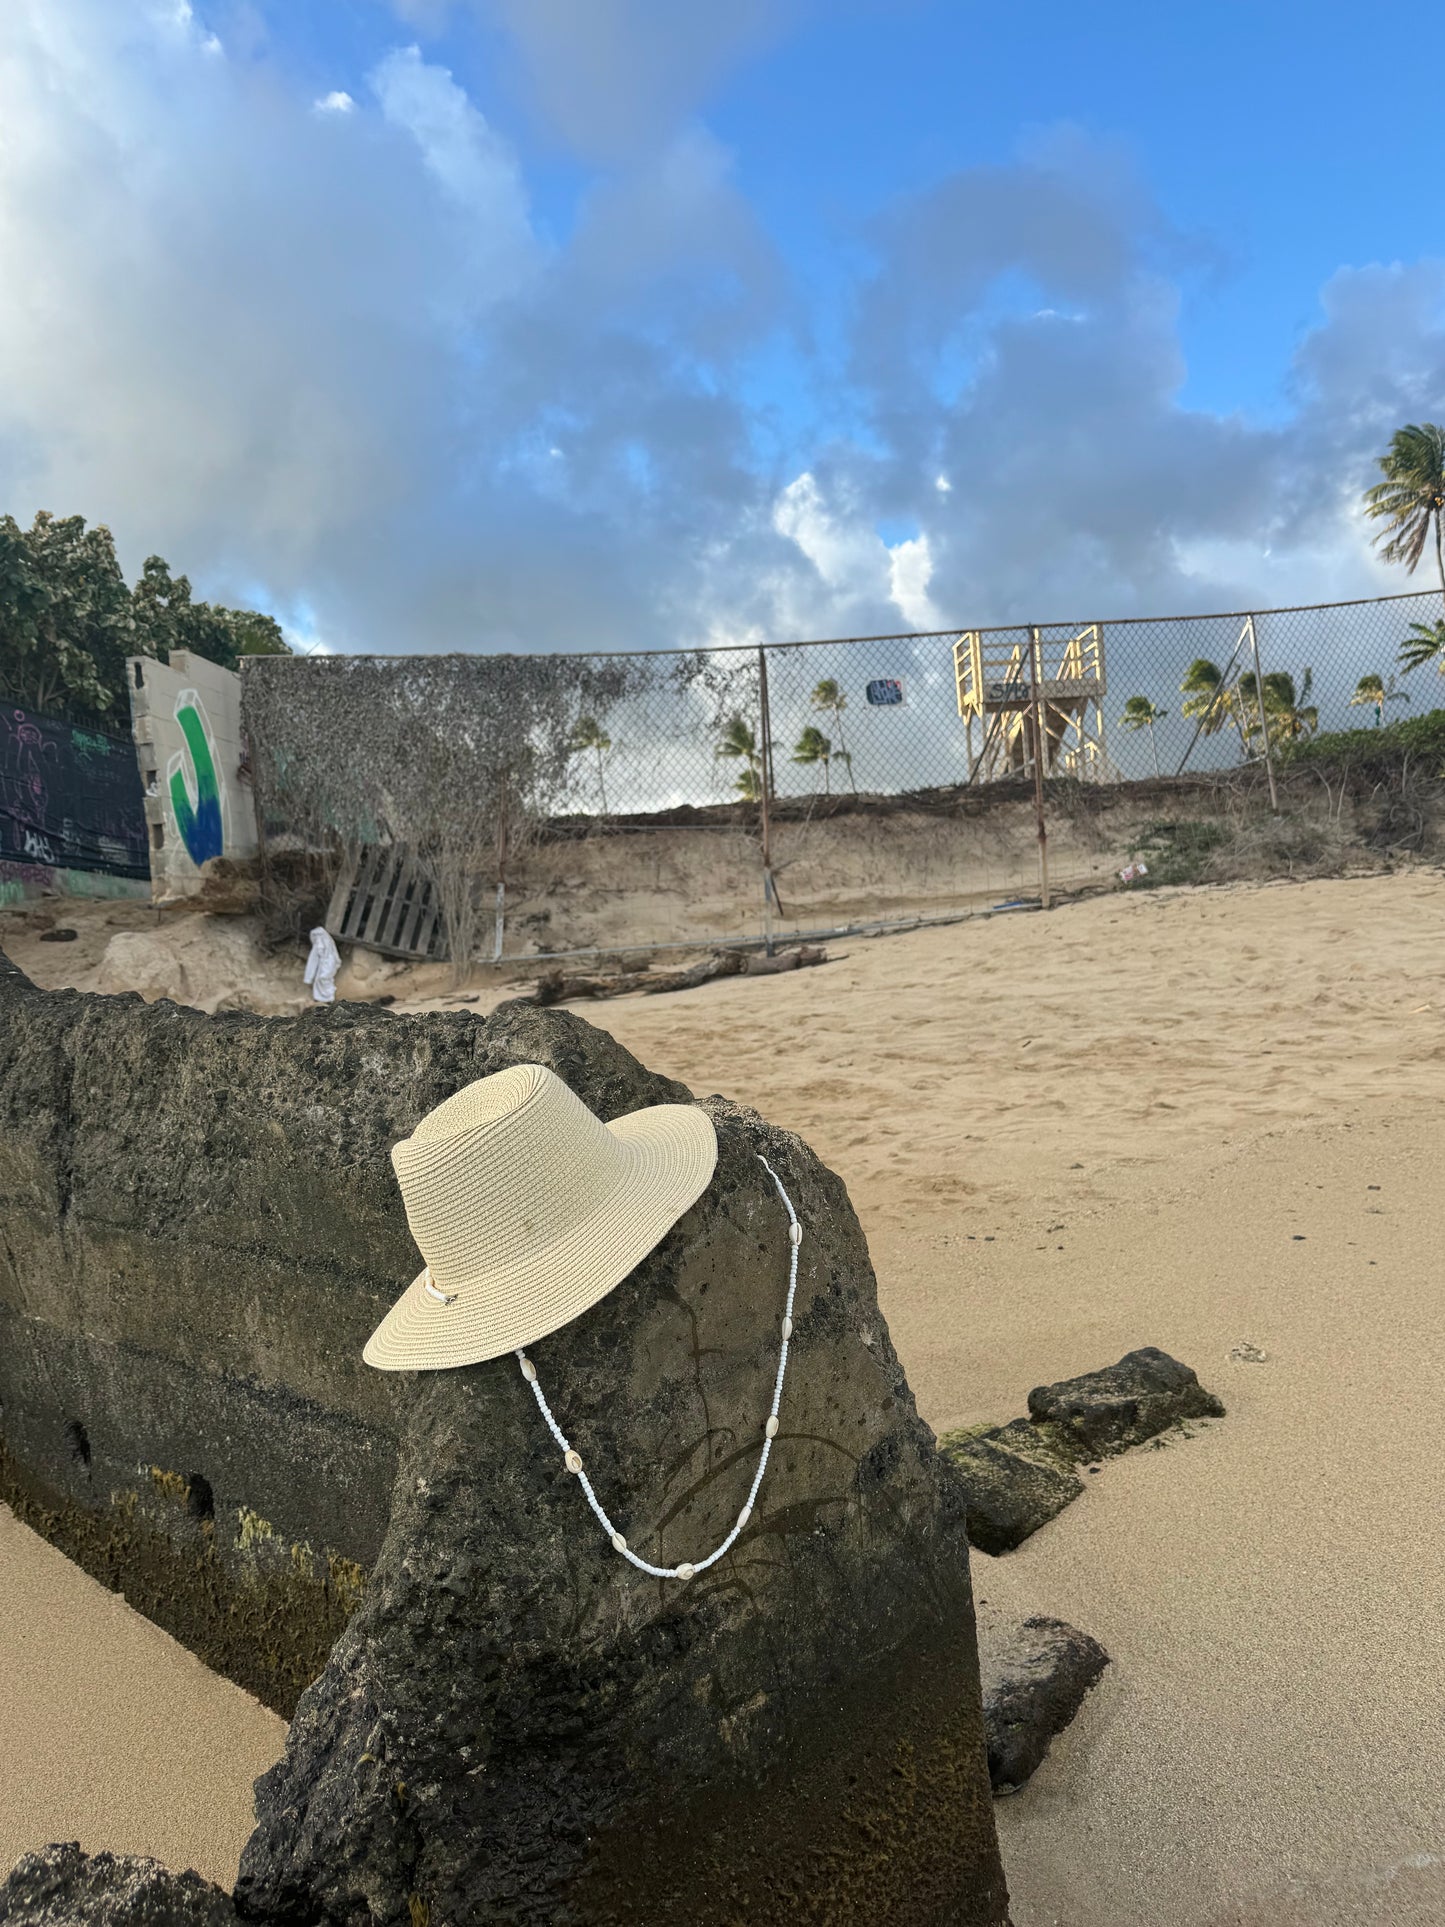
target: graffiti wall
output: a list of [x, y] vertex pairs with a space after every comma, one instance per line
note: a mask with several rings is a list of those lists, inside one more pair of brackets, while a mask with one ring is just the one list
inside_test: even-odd
[[195, 893], [201, 886], [201, 866], [212, 857], [242, 858], [255, 853], [257, 840], [250, 783], [243, 770], [239, 676], [191, 653], [175, 651], [166, 666], [148, 658], [130, 658], [128, 673], [134, 733], [147, 826], [153, 897], [163, 901]]
[[8, 879], [16, 880], [10, 866], [30, 866], [142, 878], [148, 875], [148, 838], [141, 784], [131, 741], [6, 705], [0, 707], [0, 862]]

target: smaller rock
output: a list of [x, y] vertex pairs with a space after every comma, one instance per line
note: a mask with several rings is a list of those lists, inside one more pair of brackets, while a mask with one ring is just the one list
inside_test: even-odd
[[236, 1927], [238, 1917], [229, 1895], [191, 1871], [177, 1874], [153, 1859], [102, 1852], [87, 1856], [75, 1842], [52, 1845], [21, 1857], [0, 1889], [0, 1927]]
[[981, 1680], [990, 1781], [996, 1796], [1015, 1791], [1029, 1779], [1047, 1754], [1052, 1739], [1072, 1722], [1084, 1698], [1110, 1660], [1099, 1642], [1063, 1621], [1035, 1615], [1015, 1625], [981, 1624], [979, 1632]]
[[58, 943], [75, 941], [79, 937], [76, 929], [68, 927], [55, 927], [40, 932], [39, 941], [50, 943]]
[[1027, 1399], [1031, 1420], [1056, 1427], [1069, 1457], [1081, 1461], [1115, 1454], [1142, 1443], [1186, 1419], [1224, 1416], [1224, 1404], [1201, 1386], [1194, 1371], [1156, 1347], [1146, 1347], [1129, 1353], [1113, 1366], [1077, 1378], [1033, 1389]]
[[1021, 1419], [980, 1432], [960, 1431], [941, 1437], [938, 1448], [959, 1470], [967, 1488], [965, 1519], [970, 1544], [994, 1557], [1011, 1550], [1063, 1510], [1084, 1488], [1066, 1452], [1061, 1451], [1054, 1428]]

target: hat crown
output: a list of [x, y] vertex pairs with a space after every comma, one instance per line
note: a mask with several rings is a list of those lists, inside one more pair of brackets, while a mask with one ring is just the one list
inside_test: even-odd
[[449, 1289], [559, 1242], [607, 1202], [623, 1182], [629, 1151], [556, 1074], [540, 1065], [517, 1065], [467, 1085], [422, 1119], [410, 1137], [393, 1146], [392, 1157], [412, 1235], [438, 1286]]

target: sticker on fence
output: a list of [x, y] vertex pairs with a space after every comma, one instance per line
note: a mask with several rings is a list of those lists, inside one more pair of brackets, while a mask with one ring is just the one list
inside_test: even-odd
[[902, 682], [896, 679], [877, 679], [866, 682], [866, 702], [871, 706], [896, 706], [902, 704], [904, 699]]

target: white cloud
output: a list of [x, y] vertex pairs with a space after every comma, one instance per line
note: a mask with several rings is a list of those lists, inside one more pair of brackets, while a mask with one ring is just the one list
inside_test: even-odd
[[638, 158], [679, 133], [723, 73], [778, 38], [808, 9], [809, 0], [731, 0], [725, 5], [685, 0], [478, 0], [481, 12], [505, 27], [515, 42], [542, 115], [583, 154], [610, 164]]
[[[832, 613], [845, 626], [870, 612], [892, 606], [883, 623], [907, 629], [937, 629], [946, 624], [927, 594], [933, 566], [927, 534], [888, 545], [853, 504], [829, 504], [814, 474], [804, 471], [781, 491], [773, 507], [773, 527], [797, 546], [815, 570]], [[818, 634], [805, 617], [797, 627]]]
[[889, 551], [889, 581], [890, 595], [907, 627], [919, 630], [937, 630], [946, 626], [946, 618], [929, 597], [928, 590], [933, 573], [933, 562], [927, 534], [892, 545]]
[[370, 74], [370, 83], [386, 119], [412, 137], [427, 167], [454, 202], [481, 216], [499, 213], [507, 225], [525, 225], [525, 197], [516, 160], [507, 143], [493, 130], [446, 68], [425, 62], [417, 45], [391, 51]]
[[343, 90], [334, 90], [315, 100], [313, 104], [314, 111], [325, 114], [336, 114], [345, 115], [354, 112], [356, 104], [352, 96]]
[[1290, 371], [1292, 404], [1272, 426], [1184, 406], [1180, 318], [1194, 256], [1115, 158], [1066, 133], [1010, 163], [965, 170], [883, 210], [865, 235], [876, 265], [854, 289], [845, 362], [818, 347], [808, 306], [742, 193], [732, 155], [689, 119], [710, 80], [769, 31], [747, 4], [729, 21], [680, 8], [658, 27], [658, 68], [633, 81], [639, 140], [622, 139], [578, 48], [618, 45], [662, 11], [608, 0], [586, 16], [551, 0], [515, 27], [585, 144], [618, 164], [586, 189], [565, 242], [537, 236], [519, 158], [454, 72], [410, 45], [384, 55], [348, 110], [293, 84], [266, 56], [208, 57], [205, 24], [140, 0], [14, 0], [0, 12], [0, 284], [24, 296], [0, 301], [0, 507], [25, 518], [41, 507], [111, 522], [130, 571], [158, 549], [207, 596], [309, 611], [297, 632], [338, 649], [643, 646], [1241, 604], [1409, 586], [1373, 561], [1353, 506], [1394, 426], [1437, 413], [1445, 384], [1445, 263], [1342, 269]]

